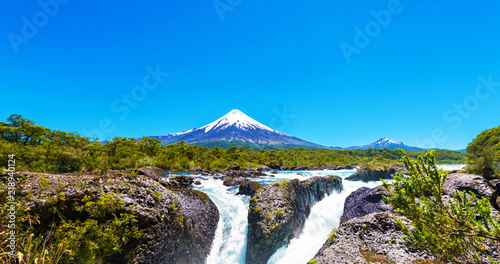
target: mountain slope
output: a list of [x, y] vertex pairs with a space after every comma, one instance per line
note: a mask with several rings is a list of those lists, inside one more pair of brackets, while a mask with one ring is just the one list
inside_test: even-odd
[[401, 142], [390, 139], [384, 137], [368, 145], [354, 146], [346, 148], [349, 149], [353, 150], [360, 149], [369, 149], [367, 148], [382, 149], [386, 148], [389, 149], [398, 149], [400, 148], [404, 150], [418, 150], [416, 151], [422, 150], [426, 150], [421, 148], [409, 146], [406, 145]]
[[248, 142], [260, 145], [284, 145], [292, 147], [325, 148], [323, 146], [294, 137], [270, 128], [253, 119], [237, 109], [231, 111], [227, 114], [213, 122], [204, 126], [177, 133], [167, 134], [162, 136], [154, 137], [162, 141], [163, 144], [169, 144], [184, 141], [187, 143], [214, 142], [223, 141], [228, 142]]

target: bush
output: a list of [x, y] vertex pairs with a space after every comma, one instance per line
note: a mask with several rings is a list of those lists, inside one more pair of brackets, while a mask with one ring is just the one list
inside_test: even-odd
[[404, 152], [402, 160], [407, 169], [408, 176], [404, 176], [402, 172], [398, 173], [394, 178], [394, 184], [392, 188], [385, 180], [383, 186], [391, 194], [392, 198], [384, 197], [388, 203], [394, 207], [396, 212], [410, 220], [414, 229], [410, 231], [399, 218], [394, 218], [405, 235], [404, 239], [409, 247], [426, 251], [441, 260], [447, 262], [462, 263], [464, 259], [468, 258], [478, 263], [483, 263], [486, 259], [493, 263], [499, 263], [488, 256], [488, 250], [498, 248], [500, 240], [500, 228], [499, 219], [493, 218], [490, 208], [490, 203], [485, 197], [479, 198], [472, 192], [463, 192], [455, 191], [456, 197], [445, 201], [443, 195], [443, 184], [447, 177], [447, 173], [442, 170], [438, 170], [436, 166], [433, 151], [429, 152], [423, 156], [419, 156], [417, 161], [411, 161]]
[[497, 167], [498, 167], [500, 160], [500, 126], [495, 128], [489, 129], [482, 132], [469, 144], [466, 150], [467, 154], [468, 165], [467, 170], [472, 173], [482, 175], [487, 178], [498, 176], [499, 172]]

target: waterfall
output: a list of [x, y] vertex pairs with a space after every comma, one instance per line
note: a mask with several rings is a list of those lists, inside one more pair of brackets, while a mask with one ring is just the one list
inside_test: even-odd
[[237, 191], [237, 187], [229, 188], [223, 185], [221, 180], [207, 179], [201, 181], [203, 184], [196, 188], [206, 193], [212, 200], [218, 208], [220, 215], [219, 221], [211, 251], [207, 259], [207, 264], [234, 263], [245, 263], [245, 258], [248, 228], [248, 223], [247, 219], [249, 202], [249, 197], [241, 195], [234, 195]]
[[311, 212], [305, 223], [303, 231], [299, 236], [291, 240], [288, 246], [281, 247], [269, 260], [267, 264], [280, 264], [307, 263], [311, 260], [327, 239], [332, 228], [340, 226], [340, 218], [343, 213], [344, 201], [349, 194], [361, 187], [367, 187], [372, 188], [381, 184], [381, 182], [363, 182], [343, 181], [343, 191], [339, 193], [336, 191], [316, 204], [311, 208]]
[[[207, 264], [223, 263], [240, 264], [245, 264], [248, 223], [247, 219], [249, 202], [249, 196], [235, 195], [239, 187], [225, 187], [221, 180], [215, 180], [210, 177], [204, 177], [200, 179], [202, 184], [194, 188], [206, 193], [215, 203], [220, 213], [220, 217], [211, 251], [207, 259]], [[300, 236], [292, 240], [289, 245], [278, 250], [269, 260], [267, 264], [282, 264], [307, 263], [321, 247], [326, 240], [331, 230], [339, 225], [340, 218], [343, 212], [345, 198], [352, 192], [361, 187], [373, 188], [381, 184], [381, 182], [354, 182], [343, 180], [343, 192], [334, 192], [313, 206], [310, 214], [305, 223], [304, 228]], [[344, 178], [352, 174], [356, 170], [342, 170], [340, 171], [317, 171], [295, 172], [281, 172], [270, 177], [262, 177], [256, 180], [262, 184], [268, 184], [275, 181], [296, 178], [303, 180], [314, 176], [337, 175]]]

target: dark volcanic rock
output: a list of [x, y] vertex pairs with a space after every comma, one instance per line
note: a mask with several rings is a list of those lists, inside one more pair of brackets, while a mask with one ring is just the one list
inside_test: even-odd
[[369, 169], [364, 167], [360, 169], [350, 176], [346, 178], [346, 180], [355, 181], [378, 181], [381, 179], [392, 179], [392, 176], [397, 173], [404, 170], [403, 169], [403, 168], [395, 166], [391, 166], [390, 168], [377, 168], [374, 170]]
[[228, 177], [226, 176], [221, 179], [225, 182], [223, 182], [224, 185], [229, 187], [232, 186], [237, 186], [246, 183], [250, 182], [249, 181], [248, 179], [240, 177], [236, 178]]
[[258, 167], [256, 170], [260, 172], [262, 171], [266, 171], [270, 169], [268, 166], [260, 166], [262, 167]]
[[244, 183], [239, 186], [239, 190], [237, 194], [238, 195], [249, 195], [251, 196], [255, 194], [255, 192], [263, 188], [261, 184], [257, 182], [247, 182], [245, 183]]
[[450, 197], [455, 197], [455, 190], [462, 191], [471, 192], [475, 194], [479, 197], [484, 197], [490, 201], [492, 207], [496, 209], [492, 211], [495, 217], [500, 217], [500, 212], [497, 210], [500, 210], [500, 195], [499, 188], [500, 190], [499, 180], [495, 181], [496, 180], [489, 181], [485, 180], [484, 177], [476, 175], [471, 174], [457, 173], [448, 174], [447, 180], [443, 183], [443, 188], [444, 194]]
[[221, 178], [224, 182], [223, 184], [226, 186], [237, 186], [248, 182], [250, 181], [246, 178], [255, 178], [267, 175], [263, 173], [262, 172], [257, 170], [253, 171], [235, 170], [231, 170], [224, 173], [226, 174]]
[[[137, 263], [142, 264], [184, 263], [204, 263], [210, 251], [219, 219], [219, 212], [216, 206], [207, 195], [199, 191], [188, 189], [183, 187], [165, 186], [148, 176], [131, 176], [124, 172], [115, 171], [105, 176], [99, 176], [86, 173], [62, 174], [46, 174], [30, 173], [28, 179], [29, 187], [28, 191], [33, 194], [31, 212], [41, 215], [40, 225], [49, 227], [58, 216], [63, 216], [68, 220], [76, 220], [85, 221], [89, 216], [88, 212], [75, 210], [74, 203], [88, 196], [90, 201], [95, 201], [107, 194], [115, 194], [114, 198], [123, 202], [125, 206], [115, 214], [135, 210], [139, 227], [144, 232], [144, 237], [139, 241], [129, 241], [123, 248], [124, 250], [105, 257], [104, 263], [119, 264]], [[42, 177], [49, 181], [49, 186], [41, 187]], [[52, 208], [64, 208], [56, 215], [52, 215]], [[64, 199], [52, 199], [62, 192], [64, 192]]]
[[140, 168], [134, 169], [137, 174], [140, 175], [144, 175], [157, 180], [166, 175], [164, 170], [160, 168], [156, 167], [142, 167], [144, 168]]
[[225, 176], [228, 177], [238, 177], [253, 178], [267, 175], [265, 174], [260, 171], [251, 171], [237, 170], [233, 170], [225, 173]]
[[266, 166], [273, 170], [280, 170], [281, 168], [281, 166], [277, 164], [270, 162], [272, 163], [267, 164]]
[[248, 233], [246, 263], [251, 264], [257, 264], [266, 263], [271, 255], [279, 248], [288, 244], [290, 240], [297, 236], [301, 233], [304, 223], [310, 212], [310, 209], [314, 204], [333, 192], [342, 190], [342, 181], [340, 177], [336, 176], [327, 176], [323, 177], [314, 177], [304, 181], [295, 180], [277, 182], [270, 184], [259, 190], [251, 197], [248, 219], [249, 226]]
[[448, 175], [446, 180], [443, 184], [443, 188], [444, 194], [454, 197], [455, 195], [455, 190], [462, 191], [471, 191], [477, 195], [490, 199], [493, 195], [495, 191], [485, 179], [481, 176], [470, 174], [452, 173]]
[[[348, 264], [357, 263], [361, 264], [376, 263], [404, 264], [423, 263], [437, 263], [429, 261], [431, 257], [422, 252], [411, 252], [405, 245], [404, 241], [402, 240], [403, 234], [397, 226], [393, 218], [393, 214], [389, 212], [383, 212], [381, 213], [373, 213], [360, 218], [355, 218], [343, 223], [330, 237], [314, 257], [317, 264]], [[425, 260], [426, 259], [430, 262], [416, 262]], [[403, 223], [408, 224], [408, 222]]]
[[345, 201], [344, 206], [344, 211], [340, 221], [341, 224], [353, 218], [357, 218], [362, 217], [369, 214], [377, 212], [381, 212], [392, 211], [393, 208], [383, 199], [384, 195], [389, 197], [390, 195], [382, 186], [378, 186], [378, 187], [371, 189], [363, 187], [355, 191], [348, 196]]
[[241, 167], [237, 165], [235, 166], [230, 168], [229, 170], [241, 170]]
[[[345, 201], [344, 214], [341, 219], [341, 225], [325, 243], [314, 258], [317, 264], [344, 263], [409, 263], [440, 263], [429, 261], [423, 262], [422, 259], [433, 259], [422, 252], [410, 252], [401, 239], [403, 235], [393, 219], [395, 216], [401, 219], [411, 230], [410, 223], [394, 213], [393, 209], [382, 199], [382, 195], [389, 195], [381, 185], [373, 189], [361, 188], [351, 194]], [[492, 213], [495, 218], [500, 218], [496, 202], [498, 202], [497, 183], [488, 182], [480, 176], [468, 174], [451, 173], [443, 185], [444, 199], [455, 196], [455, 190], [462, 191], [470, 191], [491, 201], [492, 205]], [[500, 259], [500, 250], [490, 246], [489, 255], [496, 260]], [[469, 260], [466, 256], [464, 262]]]
[[193, 177], [185, 176], [174, 176], [172, 177], [162, 178], [160, 182], [164, 185], [166, 186], [179, 187], [188, 187], [195, 182]]

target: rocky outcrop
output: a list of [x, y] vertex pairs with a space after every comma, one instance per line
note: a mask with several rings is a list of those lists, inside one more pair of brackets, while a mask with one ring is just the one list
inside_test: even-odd
[[314, 177], [304, 181], [295, 180], [277, 182], [270, 184], [255, 192], [251, 199], [248, 217], [248, 233], [246, 263], [251, 264], [257, 264], [266, 263], [271, 255], [279, 248], [288, 244], [290, 240], [301, 233], [304, 223], [310, 212], [311, 207], [326, 196], [334, 191], [341, 191], [342, 187], [342, 181], [340, 177], [336, 176], [326, 176], [324, 177]]
[[355, 181], [378, 181], [381, 179], [392, 179], [392, 176], [397, 173], [403, 171], [403, 168], [395, 166], [392, 166], [388, 168], [383, 168], [379, 167], [375, 169], [371, 169], [364, 167], [360, 168], [360, 169], [350, 176], [346, 178], [346, 180]]
[[250, 181], [246, 178], [255, 178], [267, 175], [258, 170], [254, 171], [247, 171], [239, 169], [237, 170], [233, 170], [226, 172], [224, 176], [221, 179], [223, 180], [223, 184], [229, 187], [233, 186], [237, 186], [248, 182]]
[[256, 193], [255, 192], [263, 188], [261, 184], [257, 182], [247, 182], [241, 185], [240, 184], [238, 193], [235, 194], [240, 195], [247, 195], [252, 196]]
[[398, 228], [391, 212], [383, 212], [381, 213], [373, 213], [360, 218], [355, 218], [343, 223], [336, 231], [332, 233], [327, 241], [313, 258], [317, 264], [346, 264], [357, 263], [361, 264], [376, 263], [404, 264], [423, 263], [435, 263], [431, 257], [422, 252], [412, 252], [408, 250], [402, 238], [403, 234]]
[[226, 186], [230, 187], [234, 186], [238, 186], [249, 182], [249, 180], [245, 178], [239, 177], [234, 178], [232, 177], [222, 177], [223, 183]]
[[227, 171], [224, 176], [225, 177], [239, 177], [254, 178], [264, 176], [266, 176], [266, 174], [265, 174], [260, 171], [253, 171], [237, 170], [233, 170], [231, 171]]
[[[204, 263], [210, 251], [219, 219], [219, 213], [216, 206], [207, 195], [199, 191], [193, 190], [178, 186], [164, 186], [156, 180], [144, 175], [132, 176], [122, 171], [115, 171], [105, 176], [99, 176], [86, 173], [79, 173], [59, 175], [31, 173], [27, 176], [26, 192], [32, 194], [31, 205], [31, 211], [35, 214], [40, 214], [40, 227], [49, 226], [62, 215], [67, 220], [75, 220], [84, 221], [89, 218], [89, 212], [76, 209], [75, 203], [80, 203], [85, 196], [87, 201], [96, 201], [107, 195], [112, 194], [113, 199], [123, 202], [123, 207], [117, 209], [116, 214], [135, 212], [138, 228], [145, 232], [141, 239], [128, 241], [121, 250], [105, 257], [103, 263], [142, 263], [146, 264], [175, 263]], [[52, 208], [59, 208], [58, 214], [54, 215]]]
[[[409, 251], [401, 239], [403, 235], [393, 219], [396, 215], [391, 207], [382, 199], [382, 195], [389, 196], [388, 192], [381, 186], [372, 189], [361, 188], [351, 194], [345, 201], [344, 214], [341, 219], [341, 225], [331, 235], [313, 259], [313, 263], [321, 264], [332, 263], [409, 263], [436, 263], [433, 258], [422, 252]], [[487, 182], [483, 177], [469, 174], [451, 173], [443, 184], [443, 191], [446, 199], [455, 196], [455, 190], [462, 191], [470, 191], [481, 197], [488, 199], [491, 203], [493, 216], [499, 219], [498, 204], [498, 182]], [[491, 256], [495, 259], [500, 259], [500, 251], [494, 249]], [[401, 220], [411, 229], [409, 221]]]
[[492, 198], [494, 193], [495, 193], [495, 189], [481, 176], [470, 174], [456, 173], [448, 174], [447, 180], [443, 183], [443, 190], [445, 195], [449, 195], [451, 197], [455, 197], [455, 190], [460, 191], [470, 191], [474, 193], [479, 196], [485, 197], [489, 199]]
[[166, 176], [166, 174], [165, 170], [162, 169], [157, 167], [145, 167], [141, 168], [137, 168], [133, 170], [139, 175], [144, 175], [156, 180], [158, 180], [165, 176]]
[[460, 191], [472, 192], [479, 197], [484, 197], [490, 201], [492, 212], [494, 217], [500, 218], [500, 194], [499, 190], [500, 190], [499, 180], [487, 181], [484, 177], [476, 175], [471, 174], [455, 173], [448, 174], [447, 180], [443, 183], [443, 191], [445, 196], [451, 197], [455, 197], [455, 190]]
[[352, 170], [353, 168], [353, 166], [347, 165], [346, 166], [340, 165], [330, 165], [332, 166], [328, 166], [324, 167], [324, 169], [331, 170]]
[[270, 169], [273, 170], [280, 170], [281, 168], [281, 166], [272, 162], [270, 164], [269, 162], [266, 166]]
[[194, 182], [194, 178], [193, 177], [185, 176], [168, 176], [170, 177], [162, 178], [160, 181], [161, 184], [167, 187], [187, 187], [191, 186]]
[[383, 212], [392, 211], [393, 208], [383, 199], [383, 195], [384, 196], [390, 197], [390, 193], [381, 186], [371, 189], [364, 187], [357, 190], [350, 194], [346, 199], [344, 203], [344, 211], [340, 221], [341, 224], [351, 219], [356, 218], [362, 217], [369, 214], [377, 212]]

